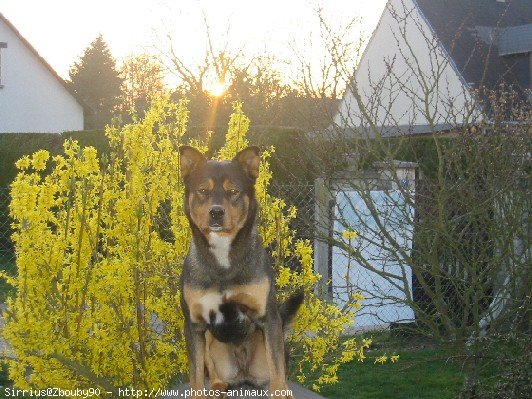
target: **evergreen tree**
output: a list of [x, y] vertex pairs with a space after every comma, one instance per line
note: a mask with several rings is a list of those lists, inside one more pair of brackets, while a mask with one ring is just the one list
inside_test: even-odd
[[103, 35], [99, 35], [84, 52], [83, 56], [71, 68], [69, 74], [72, 86], [75, 91], [91, 110], [90, 115], [87, 115], [85, 124], [87, 129], [100, 129], [110, 122], [113, 114], [120, 101], [122, 79], [116, 67], [116, 61], [112, 56], [102, 36]]

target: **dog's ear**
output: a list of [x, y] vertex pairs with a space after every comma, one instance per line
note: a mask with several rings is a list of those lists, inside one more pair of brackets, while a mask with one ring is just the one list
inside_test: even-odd
[[259, 173], [260, 159], [260, 149], [256, 146], [250, 146], [237, 153], [232, 162], [238, 162], [252, 179], [254, 180], [258, 177]]
[[194, 148], [190, 146], [179, 146], [180, 160], [180, 166], [181, 176], [184, 180], [190, 173], [193, 170], [198, 166], [206, 162], [206, 159], [201, 152]]

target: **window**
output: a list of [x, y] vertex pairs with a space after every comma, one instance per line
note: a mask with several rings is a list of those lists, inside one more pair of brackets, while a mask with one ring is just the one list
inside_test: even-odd
[[2, 82], [2, 49], [7, 48], [7, 43], [5, 42], [0, 42], [0, 89], [3, 87]]

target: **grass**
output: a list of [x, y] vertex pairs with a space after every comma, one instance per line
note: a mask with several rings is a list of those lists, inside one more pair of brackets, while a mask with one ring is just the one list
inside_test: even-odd
[[[339, 370], [339, 384], [323, 387], [320, 393], [327, 398], [332, 399], [393, 399], [451, 399], [456, 398], [462, 385], [463, 377], [459, 367], [451, 362], [449, 353], [441, 349], [436, 349], [423, 343], [412, 346], [412, 338], [407, 342], [394, 339], [381, 334], [373, 337], [375, 344], [364, 362], [353, 362], [342, 365]], [[397, 363], [374, 364], [374, 359], [385, 353], [390, 354], [395, 353], [401, 355]]]

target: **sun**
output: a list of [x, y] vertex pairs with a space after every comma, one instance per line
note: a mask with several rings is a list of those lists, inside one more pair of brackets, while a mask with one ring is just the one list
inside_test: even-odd
[[216, 97], [220, 97], [226, 93], [228, 87], [226, 83], [225, 82], [217, 81], [212, 84], [207, 90], [212, 96]]

